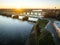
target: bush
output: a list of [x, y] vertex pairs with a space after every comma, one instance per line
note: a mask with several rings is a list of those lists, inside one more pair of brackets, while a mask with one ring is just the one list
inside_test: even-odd
[[12, 17], [18, 19], [19, 17], [20, 16], [16, 15]]
[[26, 21], [28, 20], [28, 16], [26, 16], [21, 20]]
[[60, 20], [60, 14], [58, 14], [56, 18], [58, 20]]

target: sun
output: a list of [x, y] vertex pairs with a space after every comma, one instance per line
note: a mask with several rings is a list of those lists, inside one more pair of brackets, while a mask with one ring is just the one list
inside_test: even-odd
[[14, 6], [17, 8], [15, 9], [20, 9], [22, 7], [18, 5]]

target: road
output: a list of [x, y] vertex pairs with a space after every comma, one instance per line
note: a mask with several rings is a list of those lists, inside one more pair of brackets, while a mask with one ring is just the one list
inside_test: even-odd
[[57, 35], [57, 33], [53, 25], [51, 24], [55, 21], [53, 20], [49, 20], [49, 22], [45, 28], [46, 29], [52, 34], [53, 38], [54, 41], [56, 45], [60, 45], [60, 41]]

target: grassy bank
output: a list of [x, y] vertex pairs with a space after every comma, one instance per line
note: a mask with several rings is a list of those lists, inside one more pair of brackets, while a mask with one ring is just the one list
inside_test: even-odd
[[[39, 19], [35, 25], [34, 24], [33, 31], [31, 33], [26, 45], [55, 45], [53, 39], [53, 38], [50, 32], [44, 29], [44, 28], [48, 22], [47, 20], [43, 20]], [[38, 30], [38, 28], [39, 28], [39, 29]]]
[[36, 22], [39, 23], [39, 27], [42, 29], [45, 27], [48, 22], [48, 20], [44, 20], [40, 19]]

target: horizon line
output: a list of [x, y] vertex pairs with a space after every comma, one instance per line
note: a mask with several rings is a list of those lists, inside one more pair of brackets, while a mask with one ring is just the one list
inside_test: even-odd
[[0, 8], [1, 9], [60, 9], [60, 8]]

